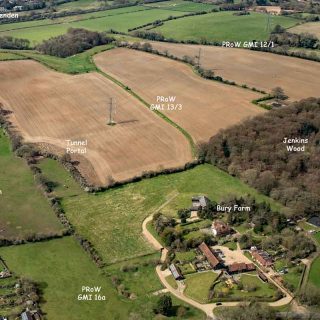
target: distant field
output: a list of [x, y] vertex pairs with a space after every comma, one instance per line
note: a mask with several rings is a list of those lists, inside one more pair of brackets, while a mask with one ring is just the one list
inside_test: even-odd
[[103, 4], [104, 6], [104, 1], [90, 0], [79, 0], [77, 1], [73, 1], [64, 3], [56, 7], [60, 11], [74, 9], [85, 9], [101, 7]]
[[308, 282], [320, 288], [320, 257], [317, 257], [313, 262], [310, 270]]
[[50, 19], [28, 22], [24, 22], [4, 25], [0, 26], [0, 36], [7, 35], [15, 37], [28, 39], [34, 43], [38, 43], [45, 39], [65, 33], [70, 27], [77, 28], [84, 28], [95, 31], [106, 31], [112, 29], [123, 32], [127, 32], [129, 28], [131, 28], [155, 21], [155, 20], [167, 18], [170, 16], [178, 16], [184, 14], [185, 12], [156, 9], [148, 9], [147, 7], [137, 6], [132, 7], [116, 9], [62, 18], [51, 20]]
[[95, 56], [94, 60], [98, 67], [105, 72], [124, 83], [146, 100], [149, 104], [157, 104], [157, 96], [162, 96], [167, 97], [171, 96], [176, 97], [174, 104], [182, 104], [182, 110], [167, 110], [161, 111], [166, 115], [190, 133], [196, 141], [207, 140], [221, 129], [239, 122], [248, 117], [257, 115], [263, 113], [264, 110], [252, 104], [251, 100], [258, 98], [261, 94], [254, 93], [244, 89], [226, 85], [213, 81], [205, 80], [194, 73], [191, 68], [181, 62], [177, 62], [170, 59], [147, 53], [123, 48], [119, 48], [111, 51], [102, 53]]
[[[33, 61], [24, 61], [0, 62], [0, 100], [15, 113], [11, 118], [21, 132], [26, 141], [40, 144], [44, 148], [60, 155], [66, 152], [67, 144], [66, 140], [79, 140], [88, 142], [86, 154], [72, 153], [72, 159], [79, 161], [79, 169], [89, 182], [95, 185], [106, 185], [113, 179], [117, 181], [125, 180], [150, 170], [156, 171], [165, 168], [179, 167], [192, 159], [189, 143], [179, 131], [149, 110], [141, 103], [125, 91], [101, 75], [96, 73], [72, 76], [52, 71]], [[107, 111], [108, 103], [111, 97], [117, 102], [116, 126], [107, 126]], [[15, 91], [10, 90], [14, 83]]]
[[[250, 13], [250, 15], [238, 16], [234, 16], [232, 12], [223, 11], [225, 12], [210, 13], [206, 15], [196, 16], [165, 22], [164, 25], [152, 30], [162, 33], [166, 37], [181, 40], [196, 40], [205, 39], [209, 41], [241, 41], [266, 40], [271, 32], [266, 29], [267, 21], [267, 15], [260, 13]], [[291, 27], [299, 21], [292, 18], [281, 16], [273, 16], [271, 20], [271, 31], [277, 23], [285, 28]]]
[[157, 2], [144, 5], [146, 6], [154, 8], [164, 9], [178, 11], [196, 12], [203, 11], [209, 11], [216, 7], [218, 6], [216, 6], [211, 4], [205, 3], [180, 0], [171, 0], [169, 1]]
[[34, 234], [45, 234], [60, 233], [63, 228], [50, 207], [48, 202], [36, 185], [31, 171], [24, 161], [20, 158], [15, 157], [11, 151], [8, 138], [4, 135], [2, 130], [0, 130], [0, 190], [3, 192], [0, 195], [0, 237], [9, 238], [23, 238], [26, 236]]
[[168, 50], [172, 54], [179, 57], [186, 55], [193, 57], [196, 56], [201, 48], [201, 64], [204, 68], [211, 69], [218, 75], [222, 76], [225, 79], [232, 80], [240, 84], [245, 84], [251, 87], [255, 87], [270, 92], [274, 87], [278, 86], [282, 87], [287, 95], [292, 99], [300, 99], [315, 96], [319, 96], [319, 84], [320, 64], [317, 62], [282, 56], [274, 54], [266, 53], [240, 49], [232, 49], [209, 46], [187, 45], [158, 42], [152, 42], [152, 46], [160, 51]]
[[302, 24], [293, 28], [292, 27], [289, 31], [293, 33], [309, 33], [314, 35], [320, 39], [320, 22], [311, 22], [303, 24]]
[[[109, 190], [95, 195], [86, 193], [78, 189], [70, 179], [62, 167], [51, 161], [41, 166], [44, 174], [49, 176], [54, 182], [58, 182], [57, 196], [62, 197], [62, 204], [69, 218], [76, 227], [77, 231], [89, 239], [108, 263], [114, 262], [132, 257], [154, 252], [142, 236], [141, 229], [142, 221], [168, 199], [175, 190], [179, 192], [179, 200], [171, 210], [176, 210], [190, 205], [192, 195], [205, 194], [211, 199], [218, 201], [230, 193], [238, 195], [252, 194], [259, 201], [266, 200], [275, 205], [275, 202], [266, 197], [259, 194], [253, 189], [244, 184], [238, 179], [232, 177], [226, 173], [210, 165], [204, 165], [182, 173], [161, 176], [126, 185], [122, 187]], [[68, 190], [64, 197], [65, 190], [64, 184]]]

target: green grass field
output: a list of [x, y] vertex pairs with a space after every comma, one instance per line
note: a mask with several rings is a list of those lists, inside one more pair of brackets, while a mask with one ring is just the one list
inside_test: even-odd
[[48, 19], [44, 20], [3, 25], [0, 26], [0, 36], [7, 35], [19, 38], [29, 39], [33, 45], [41, 42], [46, 39], [63, 34], [71, 27], [76, 28], [85, 28], [94, 31], [107, 31], [111, 29], [123, 32], [127, 32], [129, 28], [131, 28], [148, 23], [152, 22], [158, 19], [168, 18], [170, 16], [178, 16], [184, 14], [184, 12], [156, 9], [149, 9], [146, 7], [137, 6], [133, 7], [110, 10], [87, 14], [66, 17], [53, 20]]
[[[24, 58], [28, 59], [29, 58], [39, 62], [50, 68], [55, 70], [59, 72], [70, 74], [76, 74], [85, 73], [98, 70], [97, 69], [91, 58], [94, 54], [111, 49], [114, 45], [109, 44], [95, 47], [86, 51], [66, 58], [61, 58], [53, 56], [45, 55], [39, 53], [35, 51], [28, 50], [16, 51], [12, 51], [12, 55], [15, 52], [20, 55], [20, 59]], [[0, 58], [1, 60], [1, 53]]]
[[205, 3], [180, 0], [172, 0], [168, 1], [158, 2], [147, 4], [145, 5], [148, 7], [177, 11], [192, 12], [209, 11], [216, 7], [218, 6], [216, 6], [211, 4]]
[[[125, 304], [118, 298], [115, 291], [106, 277], [102, 276], [97, 268], [82, 249], [71, 236], [70, 237], [40, 243], [1, 248], [0, 253], [1, 257], [5, 260], [11, 270], [15, 272], [18, 276], [29, 278], [39, 283], [40, 287], [43, 292], [44, 301], [42, 304], [42, 309], [47, 315], [47, 319], [71, 320], [94, 319], [101, 320], [105, 320], [107, 315], [113, 315], [113, 319], [124, 319], [126, 313], [128, 309]], [[101, 286], [101, 294], [106, 295], [106, 301], [77, 301], [78, 294], [82, 294], [82, 286]]]
[[186, 296], [187, 296], [201, 303], [207, 303], [208, 301], [208, 297], [210, 288], [213, 283], [214, 283], [218, 276], [218, 274], [210, 271], [208, 272], [196, 273], [191, 275], [187, 275], [185, 280], [186, 288], [184, 292]]
[[313, 262], [310, 270], [308, 282], [309, 282], [314, 285], [320, 288], [320, 257], [319, 255]]
[[[243, 300], [259, 298], [259, 299], [268, 301], [274, 299], [276, 293], [276, 289], [273, 285], [266, 283], [262, 281], [258, 277], [254, 275], [242, 274], [240, 280], [244, 287], [244, 290], [240, 290], [235, 286], [229, 290], [224, 282], [222, 282], [215, 286], [215, 292], [223, 291], [225, 294], [224, 298], [215, 298], [215, 300], [221, 300], [226, 301], [231, 300], [235, 301], [236, 300]], [[247, 286], [255, 287], [255, 290], [249, 291], [245, 290]]]
[[[267, 22], [267, 15], [259, 13], [251, 13], [250, 15], [240, 16], [234, 16], [232, 12], [218, 12], [205, 15], [184, 18], [166, 22], [164, 25], [152, 30], [162, 33], [167, 38], [172, 38], [180, 40], [196, 40], [205, 39], [209, 41], [240, 41], [265, 40], [268, 38], [270, 31], [266, 30]], [[290, 27], [296, 24], [298, 20], [282, 16], [273, 16], [271, 20], [271, 29], [278, 24], [286, 28]]]
[[[0, 255], [6, 262], [11, 270], [19, 276], [31, 279], [39, 284], [43, 297], [40, 302], [42, 310], [46, 314], [46, 319], [73, 320], [82, 320], [86, 319], [103, 320], [142, 319], [147, 320], [154, 319], [153, 308], [158, 298], [150, 293], [163, 288], [155, 272], [154, 266], [142, 264], [150, 259], [156, 259], [159, 255], [153, 255], [137, 260], [130, 261], [131, 264], [135, 263], [139, 266], [136, 271], [125, 272], [121, 271], [122, 264], [111, 265], [104, 270], [100, 270], [96, 267], [73, 237], [64, 237], [66, 238], [39, 243], [0, 248]], [[100, 295], [106, 295], [106, 301], [78, 301], [78, 295], [82, 293], [82, 286], [91, 286], [101, 287]], [[173, 298], [174, 311], [183, 304], [187, 309], [187, 313], [184, 319], [196, 320], [203, 319], [203, 313], [183, 303], [177, 299]], [[111, 276], [117, 276], [126, 290], [135, 294], [135, 298], [131, 299], [120, 296], [111, 281]], [[173, 315], [170, 319], [181, 319]]]
[[63, 230], [62, 226], [51, 209], [48, 202], [36, 185], [34, 181], [33, 175], [29, 168], [23, 159], [14, 156], [10, 148], [8, 139], [0, 129], [0, 190], [3, 192], [0, 195], [0, 236], [6, 238], [22, 238], [34, 234], [46, 234], [59, 233]]
[[[112, 189], [96, 194], [87, 194], [79, 190], [73, 197], [63, 197], [63, 192], [58, 194], [62, 197], [62, 204], [70, 220], [75, 226], [78, 232], [90, 240], [103, 257], [106, 262], [110, 263], [153, 252], [153, 250], [142, 236], [141, 227], [144, 218], [150, 215], [162, 204], [171, 197], [173, 192], [179, 192], [179, 197], [175, 205], [181, 208], [190, 206], [191, 196], [197, 194], [205, 194], [214, 200], [219, 200], [229, 193], [240, 195], [251, 194], [259, 200], [268, 200], [268, 198], [261, 195], [237, 179], [230, 176], [226, 173], [210, 165], [202, 165], [190, 170], [180, 173], [160, 176]], [[59, 180], [62, 174], [58, 172], [64, 169], [60, 166], [51, 164], [50, 170], [43, 170], [43, 172], [50, 171], [51, 175], [54, 171], [55, 182], [62, 186], [65, 182]]]
[[0, 61], [17, 60], [24, 59], [24, 57], [22, 57], [16, 54], [10, 52], [6, 52], [0, 51]]
[[300, 278], [301, 280], [302, 273], [298, 267], [292, 267], [294, 268], [289, 268], [288, 273], [283, 275], [284, 280], [289, 283], [289, 284], [293, 286], [295, 292], [299, 288]]

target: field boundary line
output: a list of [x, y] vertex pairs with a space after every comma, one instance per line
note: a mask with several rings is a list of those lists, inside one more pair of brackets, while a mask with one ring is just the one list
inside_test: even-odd
[[[183, 134], [188, 141], [190, 145], [191, 149], [191, 153], [194, 158], [196, 157], [196, 146], [194, 141], [190, 134], [187, 131], [172, 120], [161, 112], [157, 110], [150, 110], [150, 104], [149, 104], [141, 97], [130, 88], [129, 87], [125, 85], [120, 81], [108, 74], [104, 72], [96, 66], [97, 68], [97, 72], [99, 73], [113, 82], [119, 86], [123, 89], [141, 102], [151, 111], [152, 111], [164, 120], [177, 129]], [[92, 64], [94, 62], [91, 55]]]

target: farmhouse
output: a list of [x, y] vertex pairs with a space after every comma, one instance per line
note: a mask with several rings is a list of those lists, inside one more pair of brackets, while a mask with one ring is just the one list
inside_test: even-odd
[[231, 274], [246, 272], [252, 271], [255, 270], [255, 265], [252, 263], [247, 264], [245, 263], [234, 263], [228, 266], [228, 273]]
[[217, 269], [222, 266], [219, 260], [213, 253], [209, 247], [203, 242], [199, 245], [200, 252], [201, 251], [208, 261], [213, 269]]
[[273, 261], [271, 257], [267, 252], [260, 250], [251, 250], [251, 255], [254, 260], [262, 266], [265, 267], [270, 267], [273, 265]]
[[21, 316], [21, 320], [33, 320], [32, 314], [28, 311], [26, 311], [22, 313]]
[[197, 197], [192, 197], [192, 206], [191, 211], [199, 211], [201, 209], [206, 208], [209, 202], [209, 199], [207, 197], [203, 196], [195, 196]]
[[214, 221], [211, 227], [211, 230], [214, 236], [222, 236], [227, 235], [231, 233], [231, 228], [224, 222], [220, 220], [215, 220], [217, 221]]
[[314, 216], [310, 218], [310, 220], [309, 218], [307, 222], [310, 224], [311, 224], [317, 227], [320, 227], [320, 217]]
[[260, 271], [258, 271], [258, 275], [261, 280], [265, 282], [268, 282], [268, 279], [265, 275], [265, 274]]
[[175, 280], [179, 280], [183, 279], [183, 276], [178, 266], [177, 266], [173, 263], [169, 265], [169, 270], [171, 271], [172, 275], [173, 276]]

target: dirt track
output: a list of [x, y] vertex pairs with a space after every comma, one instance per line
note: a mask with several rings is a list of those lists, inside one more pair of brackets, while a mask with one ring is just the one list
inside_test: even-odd
[[250, 101], [261, 96], [248, 90], [219, 83], [214, 81], [206, 80], [195, 74], [189, 66], [163, 57], [143, 52], [121, 48], [98, 54], [94, 58], [95, 63], [105, 72], [118, 79], [133, 90], [151, 104], [157, 104], [157, 96], [162, 96], [167, 97], [171, 96], [176, 97], [174, 104], [182, 104], [182, 110], [167, 110], [161, 111], [190, 133], [196, 141], [206, 140], [219, 131], [219, 129], [228, 127], [248, 117], [257, 115], [263, 113], [264, 110], [252, 104]]
[[[107, 183], [110, 176], [119, 181], [127, 179], [148, 170], [158, 170], [162, 167], [170, 168], [182, 165], [191, 159], [191, 150], [188, 142], [180, 132], [150, 111], [142, 104], [126, 92], [99, 74], [93, 73], [83, 75], [71, 76], [51, 71], [40, 64], [32, 61], [0, 62], [0, 100], [5, 107], [13, 111], [11, 119], [21, 132], [26, 141], [51, 146], [55, 149], [66, 150], [66, 139], [77, 140], [88, 140], [87, 153], [82, 155], [77, 154], [74, 159], [80, 160], [80, 170], [89, 181], [96, 185], [103, 185]], [[116, 99], [117, 109], [115, 117], [118, 125], [112, 126], [107, 126], [107, 109], [110, 96]], [[92, 166], [84, 165], [89, 161]]]
[[291, 57], [282, 56], [274, 54], [254, 51], [249, 50], [208, 46], [189, 45], [158, 42], [150, 42], [154, 48], [162, 52], [166, 50], [173, 55], [180, 57], [187, 55], [193, 57], [199, 54], [199, 48], [201, 48], [201, 64], [204, 68], [213, 70], [215, 74], [221, 76], [225, 79], [235, 81], [236, 83], [243, 84], [270, 92], [272, 88], [279, 86], [283, 88], [288, 96], [293, 100], [297, 100], [313, 96], [319, 96], [319, 85], [320, 63]]

